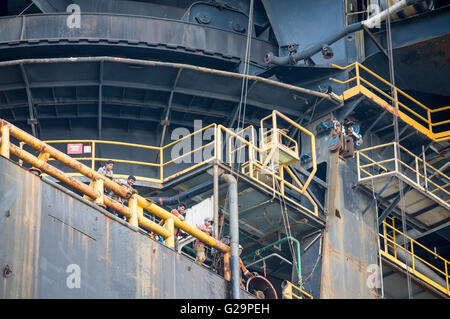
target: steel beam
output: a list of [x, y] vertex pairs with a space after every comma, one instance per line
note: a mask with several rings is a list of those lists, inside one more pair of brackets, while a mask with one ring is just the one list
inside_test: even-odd
[[98, 93], [98, 138], [102, 140], [102, 116], [103, 112], [102, 107], [103, 103], [102, 102], [103, 93], [102, 92], [103, 82], [104, 68], [104, 64], [102, 60], [100, 63], [99, 70], [99, 74]]
[[20, 68], [24, 83], [27, 96], [28, 106], [29, 115], [29, 119], [28, 123], [31, 127], [33, 136], [37, 137], [37, 132], [36, 128], [37, 124], [37, 118], [35, 118], [35, 114], [37, 114], [36, 110], [34, 108], [32, 101], [32, 96], [30, 87], [30, 83], [26, 72], [23, 64], [20, 64]]
[[[389, 215], [398, 204], [400, 202], [401, 198], [401, 194], [399, 194], [395, 199], [383, 212], [378, 218], [378, 225], [380, 225], [385, 218]], [[412, 186], [408, 185], [403, 189], [404, 196], [407, 192], [411, 190]]]

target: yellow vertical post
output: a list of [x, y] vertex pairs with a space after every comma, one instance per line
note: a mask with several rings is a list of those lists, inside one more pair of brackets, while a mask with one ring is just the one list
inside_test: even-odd
[[166, 218], [165, 226], [168, 231], [169, 231], [170, 235], [170, 236], [167, 237], [165, 241], [166, 246], [171, 247], [169, 248], [174, 248], [175, 243], [174, 232], [174, 221], [172, 217], [171, 217], [167, 219]]
[[95, 157], [96, 145], [95, 141], [92, 141], [91, 159], [91, 169], [94, 170], [95, 170]]
[[283, 299], [292, 299], [292, 285], [289, 283], [287, 283], [283, 289], [282, 293]]
[[355, 63], [356, 78], [358, 90], [360, 89], [360, 75], [359, 64], [357, 63]]
[[130, 218], [129, 219], [129, 223], [134, 226], [137, 227], [138, 227], [138, 201], [135, 195], [133, 195], [130, 199], [129, 197], [128, 206], [130, 209], [132, 214]]
[[411, 251], [412, 267], [413, 271], [415, 271], [414, 255], [413, 241], [411, 237], [410, 239], [411, 245]]
[[98, 192], [100, 195], [99, 197], [95, 199], [94, 203], [100, 206], [105, 207], [104, 200], [104, 181], [101, 179], [99, 179], [94, 181], [93, 186], [94, 190]]
[[217, 141], [216, 158], [219, 161], [223, 160], [222, 159], [222, 136], [221, 132], [220, 125], [217, 126], [217, 130], [216, 137]]
[[253, 177], [253, 167], [254, 157], [253, 159], [254, 155], [253, 144], [250, 144], [249, 149], [249, 163], [250, 177]]
[[38, 159], [43, 161], [46, 162], [47, 162], [50, 157], [50, 154], [46, 152], [42, 152], [44, 153], [40, 153], [40, 156], [39, 154]]
[[284, 197], [285, 194], [285, 190], [284, 177], [284, 167], [283, 165], [279, 165], [279, 177], [281, 178], [280, 185], [280, 189], [281, 193]]
[[388, 252], [387, 245], [387, 237], [386, 224], [384, 220], [383, 223], [383, 227], [384, 247], [386, 253]]
[[430, 133], [430, 135], [434, 135], [433, 134], [431, 119], [431, 113], [430, 109], [427, 108], [427, 113], [428, 125]]
[[450, 296], [449, 284], [449, 280], [448, 267], [448, 263], [449, 262], [445, 261], [445, 268], [446, 280], [446, 284], [447, 294], [449, 294]]
[[357, 174], [358, 180], [359, 182], [361, 178], [360, 174], [361, 176], [360, 171], [360, 151], [358, 151], [356, 152], [357, 162]]
[[1, 130], [0, 150], [0, 155], [9, 159], [10, 157], [10, 151], [9, 147], [10, 141], [9, 126], [7, 125], [3, 125], [2, 123]]
[[224, 279], [228, 281], [232, 280], [231, 279], [230, 260], [231, 254], [232, 253], [228, 252], [223, 255], [224, 261]]
[[164, 163], [163, 158], [164, 148], [160, 148], [160, 181], [163, 182], [164, 180], [164, 173], [163, 175]]

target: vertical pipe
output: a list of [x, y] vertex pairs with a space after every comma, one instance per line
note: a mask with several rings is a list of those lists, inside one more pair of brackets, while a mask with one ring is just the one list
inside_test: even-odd
[[213, 236], [217, 239], [219, 239], [218, 223], [219, 207], [219, 182], [218, 171], [218, 167], [217, 163], [214, 163], [213, 170], [213, 202], [214, 200], [213, 206], [214, 204], [213, 211], [214, 231], [214, 232]]
[[10, 142], [9, 127], [8, 125], [2, 125], [1, 128], [1, 132], [0, 151], [0, 155], [1, 155], [9, 159], [10, 157], [10, 151], [9, 146]]
[[232, 299], [240, 299], [240, 277], [239, 254], [238, 248], [239, 242], [239, 232], [238, 209], [238, 200], [237, 185], [237, 181], [233, 175], [229, 174], [224, 174], [220, 176], [228, 185], [229, 206], [230, 214], [230, 223], [231, 255], [231, 269], [232, 291]]

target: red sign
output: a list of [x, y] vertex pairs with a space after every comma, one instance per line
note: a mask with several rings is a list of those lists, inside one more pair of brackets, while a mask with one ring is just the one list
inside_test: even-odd
[[83, 154], [83, 144], [79, 143], [81, 144], [67, 144], [67, 154]]

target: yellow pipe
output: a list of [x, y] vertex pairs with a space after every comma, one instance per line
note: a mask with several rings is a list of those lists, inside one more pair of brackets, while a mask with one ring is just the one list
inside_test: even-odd
[[1, 135], [0, 146], [0, 155], [4, 156], [4, 157], [9, 159], [10, 157], [10, 148], [9, 150], [10, 140], [9, 129], [8, 124], [5, 125], [2, 120], [1, 130], [0, 128]]
[[139, 223], [138, 214], [138, 203], [137, 199], [135, 195], [133, 195], [129, 200], [128, 202], [128, 206], [132, 214], [130, 217], [128, 222], [132, 225], [136, 227], [138, 227]]
[[138, 205], [144, 209], [161, 218], [165, 220], [170, 219], [174, 220], [174, 226], [177, 227], [190, 234], [212, 247], [215, 247], [221, 251], [226, 252], [230, 250], [230, 247], [224, 244], [218, 240], [208, 235], [196, 227], [191, 225], [190, 224], [179, 219], [174, 219], [172, 214], [166, 210], [157, 205], [153, 202], [146, 199], [136, 194], [138, 201]]
[[115, 193], [122, 197], [127, 198], [131, 197], [131, 191], [121, 186], [115, 182], [91, 169], [85, 165], [75, 160], [69, 156], [54, 148], [42, 142], [33, 136], [18, 128], [14, 126], [10, 125], [10, 134], [18, 139], [23, 141], [30, 146], [41, 152], [47, 152], [56, 159], [62, 163], [68, 166], [76, 171], [93, 180], [103, 179], [106, 188], [111, 190]]
[[175, 244], [174, 231], [174, 218], [168, 218], [167, 220], [166, 218], [165, 226], [168, 231], [171, 234], [166, 238], [165, 243], [167, 247], [173, 248]]

